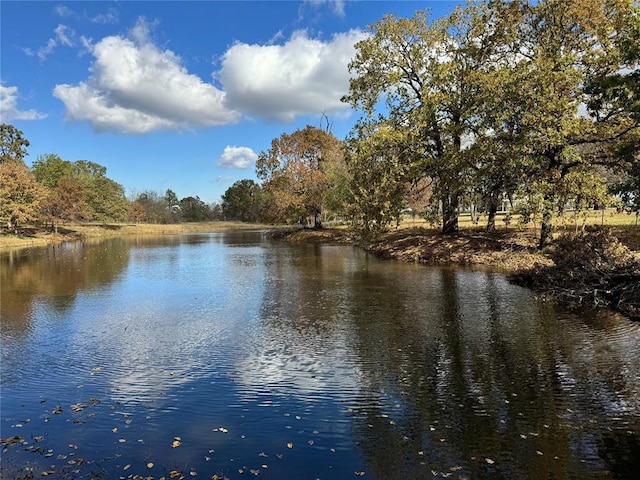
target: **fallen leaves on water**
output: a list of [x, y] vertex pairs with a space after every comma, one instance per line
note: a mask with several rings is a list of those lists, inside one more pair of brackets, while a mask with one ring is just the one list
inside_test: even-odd
[[251, 473], [256, 476], [258, 476], [260, 474], [260, 470], [256, 469], [250, 469], [250, 473]]
[[287, 448], [291, 449], [293, 448], [293, 444], [292, 442], [288, 442], [287, 444]]
[[170, 478], [174, 478], [179, 477], [181, 476], [181, 472], [174, 470], [172, 470], [169, 475], [170, 475]]
[[55, 471], [53, 470], [50, 470], [46, 471], [42, 471], [40, 475], [43, 476], [54, 475], [55, 473]]
[[119, 428], [116, 427], [112, 428], [112, 432], [115, 433], [119, 432], [118, 431], [118, 429]]
[[124, 466], [123, 470], [125, 470], [125, 471], [130, 469], [131, 465], [132, 464], [128, 464]]
[[61, 414], [63, 411], [61, 406], [56, 406], [52, 412], [52, 413], [57, 414]]
[[490, 465], [496, 464], [495, 463], [495, 461], [489, 458], [485, 458], [486, 463]]
[[363, 471], [356, 471], [355, 474], [357, 476], [364, 476], [365, 474], [365, 472]]
[[150, 469], [153, 468], [154, 464], [153, 462], [148, 462], [146, 466]]
[[171, 445], [172, 448], [176, 448], [180, 446], [181, 444], [180, 438], [179, 437], [175, 437]]

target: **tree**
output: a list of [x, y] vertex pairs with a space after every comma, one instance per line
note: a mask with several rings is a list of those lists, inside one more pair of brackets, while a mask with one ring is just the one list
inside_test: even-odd
[[350, 192], [353, 198], [349, 213], [352, 223], [365, 240], [376, 235], [394, 220], [398, 221], [405, 204], [405, 198], [412, 174], [408, 151], [410, 150], [406, 140], [406, 135], [400, 130], [390, 127], [381, 126], [373, 131], [361, 134], [347, 141], [346, 160], [351, 174]]
[[152, 223], [167, 223], [167, 205], [165, 197], [160, 196], [156, 191], [145, 191], [137, 196], [133, 203], [141, 205], [145, 212], [145, 220]]
[[29, 141], [23, 137], [23, 132], [12, 125], [4, 123], [0, 125], [0, 163], [5, 163], [11, 161], [22, 161], [28, 155], [27, 151], [27, 147], [29, 147]]
[[273, 215], [276, 221], [310, 223], [316, 228], [321, 228], [321, 215], [325, 206], [326, 195], [329, 185], [326, 176], [327, 166], [332, 163], [343, 161], [342, 142], [329, 132], [312, 126], [308, 126], [291, 134], [283, 134], [278, 138], [273, 140], [269, 151], [261, 152], [256, 164], [257, 177], [263, 181], [263, 188], [273, 199]]
[[166, 204], [166, 223], [172, 223], [179, 222], [182, 215], [181, 211], [180, 202], [176, 194], [171, 189], [167, 189], [164, 197]]
[[231, 187], [229, 187], [222, 196], [222, 210], [225, 218], [229, 220], [236, 220], [255, 223], [261, 221], [262, 210], [264, 204], [262, 196], [262, 190], [259, 184], [249, 179], [237, 180]]
[[129, 218], [137, 223], [142, 222], [146, 220], [146, 212], [144, 206], [138, 201], [133, 201], [131, 205], [128, 216]]
[[481, 4], [457, 10], [449, 17], [429, 23], [425, 12], [417, 12], [412, 19], [396, 18], [389, 14], [371, 27], [371, 36], [356, 45], [357, 54], [348, 67], [354, 76], [350, 81], [350, 92], [342, 100], [362, 110], [364, 115], [355, 131], [355, 136], [380, 131], [375, 125], [406, 131], [408, 135], [405, 156], [410, 165], [398, 164], [399, 169], [407, 169], [415, 176], [414, 181], [429, 177], [433, 182], [435, 198], [439, 200], [442, 211], [442, 232], [447, 233], [457, 232], [459, 201], [469, 180], [471, 165], [465, 144], [479, 134], [478, 117], [478, 106], [482, 101], [482, 76], [494, 63], [492, 58], [494, 41], [490, 17], [491, 11]]
[[84, 201], [86, 202], [88, 218], [102, 222], [113, 221], [118, 221], [125, 218], [129, 210], [129, 203], [126, 198], [124, 188], [119, 184], [106, 176], [107, 168], [92, 161], [80, 160], [73, 163], [73, 170], [71, 176], [75, 180], [81, 185], [84, 193]]
[[38, 184], [35, 178], [23, 161], [15, 160], [0, 162], [0, 218], [7, 223], [7, 228], [17, 234], [19, 225], [23, 223], [37, 220], [44, 200], [47, 194], [46, 190]]
[[20, 223], [36, 220], [40, 212], [41, 205], [47, 194], [46, 190], [39, 185], [33, 175], [25, 164], [23, 158], [28, 155], [26, 149], [29, 145], [29, 141], [22, 137], [22, 132], [11, 125], [4, 124], [0, 126], [0, 218], [7, 223], [7, 228], [17, 234]]
[[57, 221], [78, 221], [86, 218], [88, 214], [88, 207], [85, 201], [84, 188], [78, 181], [68, 176], [60, 177], [55, 188], [51, 189], [46, 204], [46, 208], [52, 228], [57, 234]]
[[[514, 3], [515, 8], [504, 9], [504, 24], [514, 29], [511, 55], [517, 62], [511, 72], [511, 81], [503, 86], [520, 94], [512, 96], [511, 107], [523, 113], [518, 119], [518, 128], [523, 134], [519, 148], [529, 180], [527, 187], [534, 185], [541, 196], [540, 211], [541, 227], [539, 247], [544, 247], [551, 238], [556, 215], [561, 208], [560, 199], [568, 176], [574, 169], [583, 171], [597, 165], [615, 165], [618, 161], [614, 149], [638, 128], [638, 96], [630, 86], [637, 83], [638, 57], [625, 48], [625, 42], [638, 20], [638, 9], [631, 0], [588, 0], [569, 2], [559, 0], [522, 1]], [[607, 89], [613, 80], [619, 88]]]
[[208, 219], [210, 215], [208, 207], [198, 196], [194, 197], [190, 196], [180, 200], [179, 205], [180, 210], [182, 213], [182, 219], [186, 221], [195, 222], [200, 222]]
[[60, 179], [64, 177], [68, 177], [72, 176], [74, 169], [73, 163], [69, 161], [63, 160], [57, 155], [53, 154], [45, 154], [39, 156], [33, 164], [32, 169], [37, 181], [41, 184], [50, 189], [56, 188]]

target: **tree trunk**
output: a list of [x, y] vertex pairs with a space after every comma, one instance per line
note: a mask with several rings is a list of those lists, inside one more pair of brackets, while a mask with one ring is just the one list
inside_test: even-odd
[[541, 224], [541, 229], [539, 243], [538, 248], [540, 249], [544, 248], [548, 244], [551, 239], [553, 230], [553, 213], [550, 209], [546, 209], [543, 214]]
[[496, 227], [495, 223], [497, 215], [497, 203], [491, 198], [489, 205], [488, 212], [488, 216], [486, 230], [487, 233], [492, 233], [496, 231]]
[[458, 230], [458, 211], [459, 199], [457, 196], [450, 194], [445, 194], [442, 199], [443, 211], [443, 222], [442, 233], [447, 234], [456, 233]]

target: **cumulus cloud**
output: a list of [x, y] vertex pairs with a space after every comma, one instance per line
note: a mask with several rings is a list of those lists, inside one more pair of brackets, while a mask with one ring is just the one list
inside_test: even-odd
[[258, 156], [251, 148], [247, 147], [226, 146], [221, 156], [215, 164], [220, 167], [245, 169], [253, 165], [258, 158]]
[[8, 122], [14, 120], [36, 120], [45, 118], [47, 115], [32, 109], [24, 111], [18, 109], [17, 103], [18, 95], [18, 87], [14, 86], [5, 86], [0, 83], [0, 116], [3, 122]]
[[210, 127], [238, 122], [240, 114], [227, 106], [225, 93], [211, 84], [203, 82], [198, 76], [188, 73], [179, 56], [169, 50], [161, 50], [147, 39], [148, 25], [144, 19], [140, 19], [132, 32], [132, 38], [117, 36], [106, 37], [94, 45], [88, 45], [95, 60], [90, 70], [91, 74], [87, 80], [76, 85], [61, 84], [54, 87], [53, 94], [65, 104], [67, 120], [76, 121], [89, 121], [97, 132], [109, 130], [124, 133], [146, 133], [154, 130]]
[[235, 108], [256, 116], [276, 121], [290, 122], [299, 115], [335, 112], [349, 108], [339, 100], [349, 90], [349, 76], [347, 65], [355, 53], [354, 43], [365, 38], [365, 32], [354, 30], [345, 33], [337, 34], [328, 42], [310, 38], [305, 31], [296, 31], [284, 45], [252, 45], [237, 42], [224, 53], [219, 77], [227, 94], [229, 104]]

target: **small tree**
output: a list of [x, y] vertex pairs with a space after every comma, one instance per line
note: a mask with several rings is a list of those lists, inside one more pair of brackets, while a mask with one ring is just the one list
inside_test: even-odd
[[22, 160], [13, 160], [0, 163], [0, 218], [6, 223], [9, 230], [17, 234], [19, 225], [28, 222], [38, 220], [43, 203], [47, 196], [47, 190], [38, 184], [33, 174]]
[[328, 131], [307, 125], [303, 130], [297, 130], [292, 135], [284, 134], [272, 141], [270, 150], [260, 153], [256, 166], [257, 175], [263, 182], [263, 189], [273, 198], [273, 213], [276, 220], [291, 223], [310, 223], [316, 228], [321, 228], [321, 215], [324, 210], [329, 183], [326, 175], [329, 164], [343, 161], [342, 142]]

